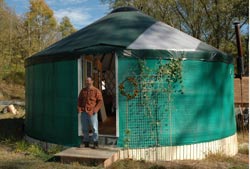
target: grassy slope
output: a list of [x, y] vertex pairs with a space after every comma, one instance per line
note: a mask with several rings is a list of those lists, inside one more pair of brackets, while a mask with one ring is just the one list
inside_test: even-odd
[[13, 99], [24, 100], [25, 98], [25, 89], [23, 85], [14, 84], [8, 83], [5, 81], [1, 80], [0, 87], [0, 100], [9, 100]]

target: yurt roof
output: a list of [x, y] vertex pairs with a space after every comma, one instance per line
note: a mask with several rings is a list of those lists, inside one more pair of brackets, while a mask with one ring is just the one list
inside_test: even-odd
[[[170, 52], [188, 52], [207, 53], [205, 57], [209, 60], [214, 60], [223, 61], [228, 63], [232, 63], [232, 58], [224, 53], [213, 47], [162, 22], [160, 22], [149, 16], [133, 8], [127, 7], [123, 7], [114, 10], [110, 13], [102, 18], [69, 36], [59, 41], [38, 53], [27, 59], [26, 62], [35, 63], [45, 60], [52, 60], [60, 58], [69, 59], [76, 57], [78, 57], [86, 52], [94, 52], [98, 53], [111, 51], [117, 48], [122, 49], [127, 49], [135, 51], [154, 51], [159, 53]], [[202, 57], [198, 59], [203, 59]]]

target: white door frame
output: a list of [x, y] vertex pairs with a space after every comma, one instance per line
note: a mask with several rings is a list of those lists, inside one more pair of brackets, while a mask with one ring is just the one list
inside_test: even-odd
[[118, 56], [115, 52], [114, 56], [115, 54], [114, 58], [115, 56], [115, 77], [116, 83], [115, 88], [116, 86], [116, 137], [119, 137], [119, 95], [118, 80]]
[[[83, 73], [82, 69], [83, 67], [83, 63], [82, 59], [83, 61], [83, 56], [80, 56], [78, 59], [77, 63], [78, 69], [78, 95], [79, 97], [80, 92], [83, 87]], [[82, 130], [81, 119], [81, 115], [82, 114], [78, 113], [78, 136], [83, 136]]]
[[[116, 86], [115, 84], [116, 90], [116, 132], [115, 136], [118, 137], [119, 137], [119, 103], [118, 105], [119, 97], [118, 78], [118, 57], [116, 53], [114, 54], [115, 60], [115, 74]], [[84, 59], [84, 55], [83, 55], [78, 58], [78, 65], [77, 63], [78, 69], [78, 96], [79, 96], [81, 89], [86, 85], [84, 84], [83, 83], [83, 79], [84, 73], [83, 68], [85, 65], [83, 64]], [[78, 136], [82, 136], [83, 135], [82, 130], [81, 120], [80, 113], [78, 113]]]

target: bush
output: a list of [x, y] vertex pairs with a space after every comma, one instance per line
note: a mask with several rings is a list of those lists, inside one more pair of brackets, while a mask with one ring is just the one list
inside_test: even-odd
[[53, 145], [50, 147], [49, 148], [47, 151], [47, 153], [53, 155], [51, 154], [55, 154], [63, 150], [65, 148], [63, 146], [59, 145]]
[[14, 84], [25, 85], [25, 73], [23, 72], [11, 72], [7, 74], [1, 79], [5, 80], [7, 83]]
[[3, 144], [7, 145], [12, 148], [13, 151], [17, 153], [21, 153], [27, 155], [31, 155], [36, 157], [44, 161], [46, 161], [54, 156], [51, 154], [43, 150], [41, 146], [37, 144], [33, 143], [28, 143], [27, 141], [23, 140], [21, 140], [17, 141], [12, 139], [8, 139], [8, 140], [1, 141], [0, 143]]
[[29, 147], [29, 143], [23, 140], [16, 142], [15, 147], [15, 151], [18, 152], [22, 152], [27, 151], [27, 150]]

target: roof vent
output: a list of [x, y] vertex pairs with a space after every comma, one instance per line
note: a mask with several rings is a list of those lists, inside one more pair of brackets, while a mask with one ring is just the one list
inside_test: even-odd
[[126, 6], [128, 7], [121, 7], [117, 8], [110, 12], [111, 13], [124, 12], [136, 11], [140, 11], [139, 10], [133, 7]]

